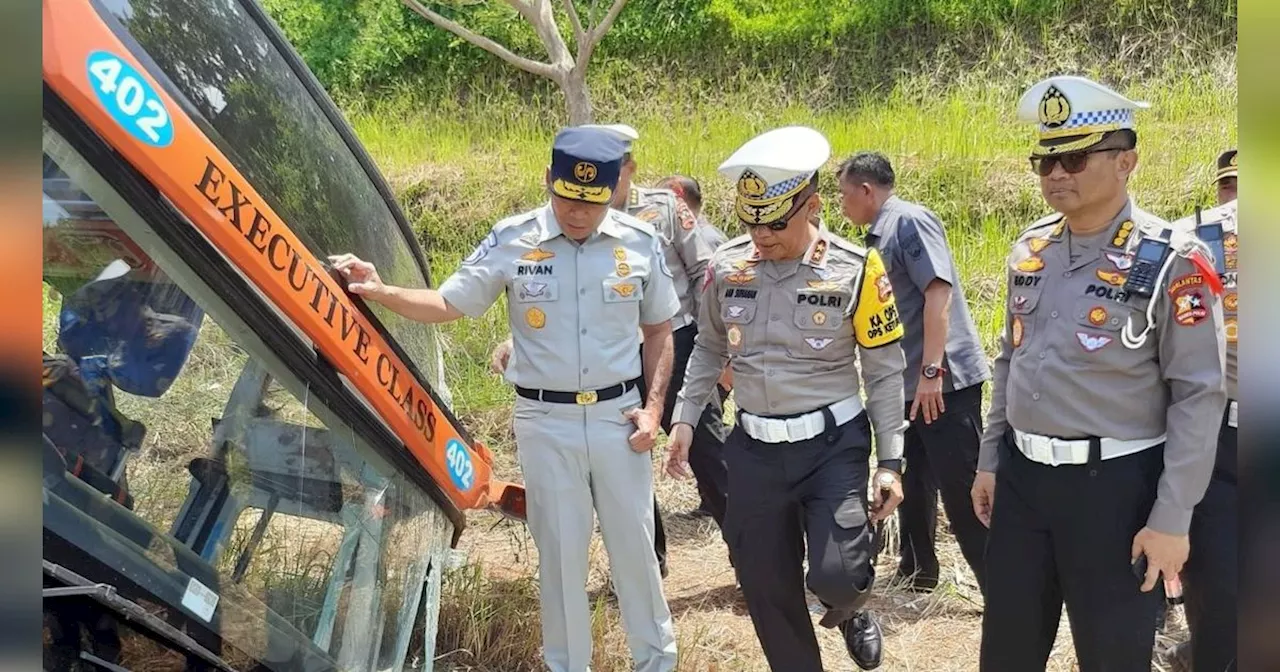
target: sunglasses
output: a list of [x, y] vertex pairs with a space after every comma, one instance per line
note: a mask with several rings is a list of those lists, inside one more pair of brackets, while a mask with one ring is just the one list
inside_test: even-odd
[[1122, 148], [1110, 148], [1096, 149], [1057, 155], [1053, 155], [1041, 157], [1029, 157], [1032, 171], [1042, 177], [1047, 177], [1052, 173], [1055, 166], [1060, 164], [1068, 174], [1076, 174], [1084, 170], [1091, 154], [1103, 152], [1114, 152], [1127, 151]]
[[785, 230], [789, 224], [789, 218], [784, 218], [773, 222], [756, 224], [756, 223], [743, 223], [749, 231], [759, 227], [766, 227], [773, 231], [778, 232]]

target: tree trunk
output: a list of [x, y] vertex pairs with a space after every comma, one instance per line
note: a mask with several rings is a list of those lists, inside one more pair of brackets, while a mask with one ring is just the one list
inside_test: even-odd
[[560, 82], [561, 88], [564, 95], [570, 124], [577, 125], [592, 123], [594, 119], [593, 107], [585, 76], [585, 68], [574, 67], [566, 73]]

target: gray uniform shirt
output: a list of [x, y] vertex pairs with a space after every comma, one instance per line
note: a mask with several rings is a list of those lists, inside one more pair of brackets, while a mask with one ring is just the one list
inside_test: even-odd
[[876, 436], [876, 453], [881, 461], [902, 458], [903, 408], [901, 325], [897, 317], [891, 286], [877, 257], [822, 228], [816, 241], [801, 259], [780, 262], [760, 260], [749, 236], [738, 237], [719, 248], [712, 260], [704, 288], [696, 342], [673, 414], [673, 421], [695, 425], [727, 361], [735, 374], [735, 402], [743, 411], [764, 417], [787, 416], [810, 412], [860, 393], [859, 374], [867, 392], [866, 410]]
[[949, 372], [943, 379], [943, 391], [953, 391], [984, 382], [990, 378], [990, 368], [980, 342], [948, 244], [943, 224], [931, 210], [891, 195], [867, 231], [866, 243], [879, 251], [888, 271], [900, 316], [905, 328], [903, 346], [906, 362], [904, 377], [905, 396], [909, 400], [914, 398], [923, 363], [925, 290], [933, 280], [941, 280], [951, 286], [951, 298], [948, 314], [948, 329], [942, 364]]
[[439, 291], [449, 303], [468, 316], [480, 316], [503, 292], [507, 295], [513, 351], [504, 377], [517, 386], [556, 391], [584, 391], [604, 388], [642, 376], [639, 327], [666, 322], [678, 312], [679, 302], [661, 248], [661, 241], [650, 225], [611, 208], [596, 232], [580, 245], [564, 235], [549, 205], [499, 222], [480, 245], [443, 284]]
[[998, 445], [1006, 428], [1066, 439], [1098, 437], [1126, 440], [1149, 439], [1167, 435], [1164, 466], [1148, 525], [1156, 531], [1186, 535], [1193, 509], [1203, 495], [1214, 465], [1218, 430], [1226, 400], [1224, 373], [1225, 345], [1221, 305], [1204, 284], [1188, 259], [1178, 256], [1153, 297], [1154, 327], [1141, 347], [1132, 350], [1123, 344], [1121, 331], [1132, 318], [1134, 336], [1146, 325], [1147, 302], [1140, 297], [1126, 298], [1122, 290], [1141, 232], [1158, 233], [1170, 224], [1127, 203], [1105, 232], [1085, 238], [1071, 236], [1059, 216], [1044, 219], [1023, 233], [1008, 259], [1006, 327], [995, 369], [992, 400], [979, 458], [979, 470], [994, 471], [998, 468]]
[[680, 309], [671, 326], [676, 330], [697, 320], [699, 288], [706, 266], [715, 250], [715, 246], [709, 245], [704, 237], [699, 235], [697, 219], [687, 205], [670, 190], [631, 187], [626, 212], [652, 225], [661, 239], [666, 262], [673, 274], [673, 283], [680, 302]]
[[[1225, 274], [1223, 281], [1225, 290], [1222, 299], [1226, 345], [1226, 377], [1227, 392], [1229, 399], [1236, 400], [1238, 392], [1237, 363], [1238, 317], [1238, 212], [1237, 201], [1233, 201], [1201, 212], [1201, 222], [1206, 223], [1221, 221], [1223, 225], [1224, 270]], [[1194, 215], [1175, 221], [1174, 227], [1194, 234], [1196, 225]]]

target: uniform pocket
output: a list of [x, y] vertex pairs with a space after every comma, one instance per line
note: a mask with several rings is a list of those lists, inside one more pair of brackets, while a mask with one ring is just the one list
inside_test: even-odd
[[787, 348], [789, 355], [795, 358], [824, 361], [842, 361], [853, 356], [854, 345], [851, 323], [845, 316], [843, 305], [811, 305], [806, 302], [797, 304], [793, 311], [793, 323], [796, 329], [787, 336]]
[[1086, 328], [1110, 332], [1117, 332], [1123, 329], [1129, 317], [1135, 311], [1127, 305], [1097, 298], [1083, 298], [1076, 301], [1074, 308], [1074, 318], [1078, 325]]
[[641, 278], [635, 277], [609, 278], [603, 281], [604, 302], [609, 304], [626, 303], [637, 303], [642, 300], [644, 290]]
[[518, 303], [536, 303], [557, 301], [559, 297], [558, 279], [547, 277], [529, 277], [527, 278], [518, 278], [512, 282], [511, 291], [511, 299]]
[[866, 526], [868, 521], [868, 513], [860, 497], [855, 495], [846, 498], [835, 510], [833, 516], [836, 525], [845, 530], [855, 530]]

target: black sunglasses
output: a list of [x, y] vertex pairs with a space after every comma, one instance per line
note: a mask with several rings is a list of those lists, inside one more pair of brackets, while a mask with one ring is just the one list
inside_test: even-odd
[[1112, 147], [1111, 148], [1095, 149], [1056, 155], [1029, 158], [1032, 171], [1042, 177], [1046, 177], [1052, 173], [1055, 165], [1060, 164], [1067, 173], [1076, 174], [1084, 170], [1091, 154], [1103, 152], [1115, 152], [1128, 151], [1124, 148]]

